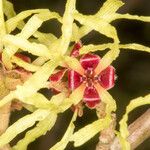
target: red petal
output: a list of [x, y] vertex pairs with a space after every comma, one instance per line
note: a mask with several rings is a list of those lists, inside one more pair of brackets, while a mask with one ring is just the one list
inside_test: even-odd
[[24, 55], [20, 53], [16, 53], [15, 56], [21, 59], [26, 62], [31, 63], [31, 59], [27, 56]]
[[100, 101], [100, 98], [98, 93], [95, 87], [93, 86], [91, 87], [86, 87], [84, 93], [83, 100], [87, 105], [88, 107], [92, 108], [96, 106], [96, 103], [97, 105]]
[[66, 71], [66, 69], [62, 69], [64, 70], [61, 70], [57, 72], [56, 73], [51, 75], [49, 78], [50, 81], [55, 82], [59, 82], [63, 77]]
[[84, 69], [86, 69], [90, 68], [95, 69], [100, 61], [100, 57], [97, 55], [88, 53], [88, 54], [83, 55], [80, 60], [81, 64]]
[[82, 81], [82, 76], [80, 74], [73, 70], [69, 70], [68, 73], [68, 83], [69, 89], [73, 90], [77, 88], [77, 87], [81, 85]]
[[108, 67], [100, 73], [99, 78], [99, 82], [102, 87], [108, 90], [109, 89], [113, 87], [115, 83], [115, 68], [112, 66], [110, 66]]
[[76, 42], [78, 43], [75, 43], [70, 55], [72, 57], [78, 57], [79, 55], [79, 50], [82, 46], [81, 42]]

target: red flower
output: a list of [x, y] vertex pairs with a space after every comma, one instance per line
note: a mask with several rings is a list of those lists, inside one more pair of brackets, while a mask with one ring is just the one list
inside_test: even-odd
[[[108, 67], [104, 70], [100, 72], [97, 72], [95, 71], [97, 66], [99, 65], [100, 61], [101, 58], [97, 55], [90, 53], [83, 55], [80, 59], [81, 66], [83, 67], [84, 71], [84, 75], [80, 74], [80, 71], [78, 72], [69, 69], [68, 72], [68, 89], [72, 91], [78, 87], [82, 84], [86, 85], [85, 86], [85, 90], [84, 93], [83, 102], [85, 102], [88, 107], [93, 108], [100, 102], [100, 97], [99, 93], [96, 88], [96, 84], [98, 84], [107, 90], [113, 87], [115, 82], [115, 70], [113, 66], [110, 66]], [[67, 69], [63, 69], [50, 76], [49, 80], [54, 84], [60, 82], [64, 75]], [[79, 42], [75, 44], [71, 53], [71, 57], [78, 57], [79, 55], [79, 51], [81, 47], [82, 46], [80, 42]], [[54, 89], [58, 91], [58, 92], [62, 90], [61, 89], [59, 90], [54, 87]]]
[[[85, 88], [83, 100], [86, 104], [88, 107], [93, 108], [100, 102], [100, 97], [99, 93], [96, 88], [96, 84], [98, 84], [107, 90], [113, 87], [115, 82], [115, 70], [113, 66], [110, 66], [101, 72], [96, 72], [95, 70], [99, 63], [101, 58], [97, 55], [89, 53], [84, 55], [80, 58], [80, 61], [81, 65], [84, 69], [84, 75], [81, 75], [80, 72], [77, 72], [73, 70], [69, 70], [68, 73], [68, 85], [70, 90], [72, 91], [78, 87], [82, 84], [86, 85], [85, 86]], [[77, 52], [79, 55], [79, 48], [76, 48], [76, 50], [74, 50], [74, 53], [71, 53], [73, 57], [77, 57]]]

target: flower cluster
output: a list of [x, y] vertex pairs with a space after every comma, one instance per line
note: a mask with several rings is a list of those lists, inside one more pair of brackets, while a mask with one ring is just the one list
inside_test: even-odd
[[[84, 55], [79, 59], [80, 63], [84, 70], [84, 75], [80, 74], [80, 69], [76, 71], [69, 69], [63, 69], [50, 76], [49, 80], [54, 83], [61, 83], [61, 81], [66, 71], [67, 71], [68, 76], [68, 87], [70, 91], [72, 91], [79, 87], [82, 84], [84, 84], [85, 88], [84, 92], [83, 101], [89, 108], [95, 108], [97, 104], [99, 104], [101, 100], [100, 97], [98, 90], [96, 85], [98, 84], [107, 90], [111, 89], [114, 85], [115, 81], [115, 70], [113, 66], [109, 66], [104, 70], [100, 72], [96, 71], [96, 68], [100, 66], [100, 62], [101, 58], [97, 55], [95, 54], [89, 53]], [[79, 56], [79, 51], [82, 46], [80, 42], [79, 42], [75, 44], [72, 51], [71, 52], [70, 56], [78, 58]], [[58, 89], [54, 89], [57, 90], [59, 93], [59, 90]]]

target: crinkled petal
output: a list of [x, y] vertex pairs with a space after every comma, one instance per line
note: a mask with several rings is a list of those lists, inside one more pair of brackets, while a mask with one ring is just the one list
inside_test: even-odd
[[81, 42], [76, 42], [78, 43], [75, 43], [70, 55], [72, 57], [78, 57], [79, 55], [79, 51], [82, 46]]
[[15, 150], [26, 150], [29, 144], [35, 140], [39, 137], [43, 135], [45, 135], [48, 130], [52, 130], [51, 129], [54, 125], [56, 121], [57, 117], [58, 116], [54, 113], [50, 113], [50, 115], [43, 120], [36, 124], [36, 126], [32, 129], [27, 132], [24, 138], [19, 141], [12, 149]]
[[86, 87], [84, 93], [83, 100], [87, 105], [88, 107], [92, 108], [96, 106], [96, 103], [97, 105], [100, 101], [100, 98], [98, 93], [95, 87], [93, 86], [89, 87]]
[[85, 70], [82, 66], [80, 62], [79, 63], [78, 59], [72, 57], [66, 56], [64, 57], [65, 61], [66, 65], [67, 63], [67, 68], [70, 68], [70, 70], [73, 70], [77, 72], [82, 75], [84, 75], [85, 71]]
[[100, 73], [99, 78], [99, 82], [102, 87], [108, 90], [109, 89], [110, 89], [114, 86], [115, 82], [115, 68], [112, 66], [110, 66], [108, 67]]
[[69, 70], [68, 73], [68, 83], [69, 89], [73, 90], [77, 88], [77, 87], [81, 85], [82, 81], [82, 76], [80, 74], [73, 70]]
[[95, 69], [99, 63], [100, 61], [100, 57], [99, 56], [94, 54], [89, 53], [84, 55], [83, 55], [80, 60], [80, 62], [83, 68], [86, 69], [91, 68]]
[[61, 42], [58, 49], [61, 49], [62, 54], [65, 54], [68, 48], [72, 35], [72, 31], [74, 19], [73, 15], [75, 10], [76, 2], [76, 0], [71, 0], [67, 1], [65, 8], [65, 10], [63, 15], [62, 24], [62, 28], [61, 26], [62, 33]]
[[45, 119], [50, 113], [50, 111], [45, 109], [37, 109], [36, 111], [31, 114], [29, 114], [23, 117], [17, 121], [8, 128], [7, 129], [0, 137], [0, 147], [1, 147], [8, 143], [12, 140], [19, 134], [29, 128], [33, 126], [37, 121], [41, 121]]
[[103, 130], [104, 129], [105, 129], [110, 125], [111, 119], [108, 117], [103, 118], [105, 119], [99, 119], [93, 122], [92, 123], [85, 126], [74, 133], [71, 138], [71, 141], [74, 141], [74, 146], [77, 147], [78, 147], [84, 144], [93, 137], [99, 132]]
[[63, 69], [55, 73], [50, 76], [49, 80], [53, 82], [59, 82], [63, 77], [66, 71], [66, 69]]

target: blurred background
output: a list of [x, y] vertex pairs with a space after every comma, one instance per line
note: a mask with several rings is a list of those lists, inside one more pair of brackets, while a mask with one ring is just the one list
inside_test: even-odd
[[[112, 65], [116, 68], [116, 72], [118, 77], [115, 87], [109, 91], [116, 100], [118, 109], [117, 110], [117, 120], [119, 121], [125, 111], [126, 106], [130, 100], [139, 96], [143, 96], [150, 93], [150, 54], [145, 52], [134, 51], [126, 50], [122, 50], [119, 57], [117, 59]], [[150, 23], [143, 23], [145, 22], [126, 20], [123, 19], [112, 22], [112, 24], [116, 27], [118, 31], [118, 35], [120, 39], [121, 43], [138, 43], [142, 44], [146, 46], [150, 46]], [[29, 145], [28, 150], [47, 150], [57, 142], [61, 139], [69, 123], [72, 116], [72, 112], [73, 111], [69, 110], [64, 113], [59, 115], [57, 122], [54, 128], [44, 136], [41, 137], [31, 144]], [[66, 0], [10, 0], [14, 3], [15, 11], [18, 13], [24, 10], [30, 9], [43, 8], [47, 8], [53, 11], [57, 11], [62, 17], [64, 10]], [[126, 4], [117, 11], [122, 14], [129, 13], [133, 15], [139, 15], [150, 16], [150, 0], [123, 0]], [[81, 13], [86, 14], [93, 14], [97, 12], [102, 5], [105, 0], [77, 0], [77, 8]], [[82, 41], [85, 45], [91, 43], [98, 44], [102, 43], [111, 42], [111, 40], [102, 35], [98, 34], [97, 32], [93, 31], [83, 38]], [[96, 119], [95, 110], [90, 110], [86, 108], [84, 110], [84, 115], [82, 118], [78, 118], [76, 122], [76, 130], [92, 122]], [[45, 32], [50, 32], [54, 34], [58, 37], [61, 35], [61, 26], [56, 20], [52, 20], [44, 23], [40, 30], [40, 31]], [[94, 138], [89, 141], [84, 145], [80, 147], [76, 148], [73, 147], [73, 143], [68, 144], [66, 150], [94, 150], [97, 143], [99, 135], [97, 134]], [[139, 116], [149, 108], [149, 106], [144, 106], [135, 110], [130, 114], [129, 118], [129, 124], [135, 120]], [[14, 112], [11, 117], [11, 123], [19, 119], [23, 115], [28, 113], [25, 109], [21, 112]], [[150, 138], [142, 144], [136, 150], [150, 150]], [[12, 141], [12, 144], [16, 143], [17, 140], [24, 137], [24, 134], [22, 134]], [[97, 53], [102, 57], [107, 51], [101, 53]]]

